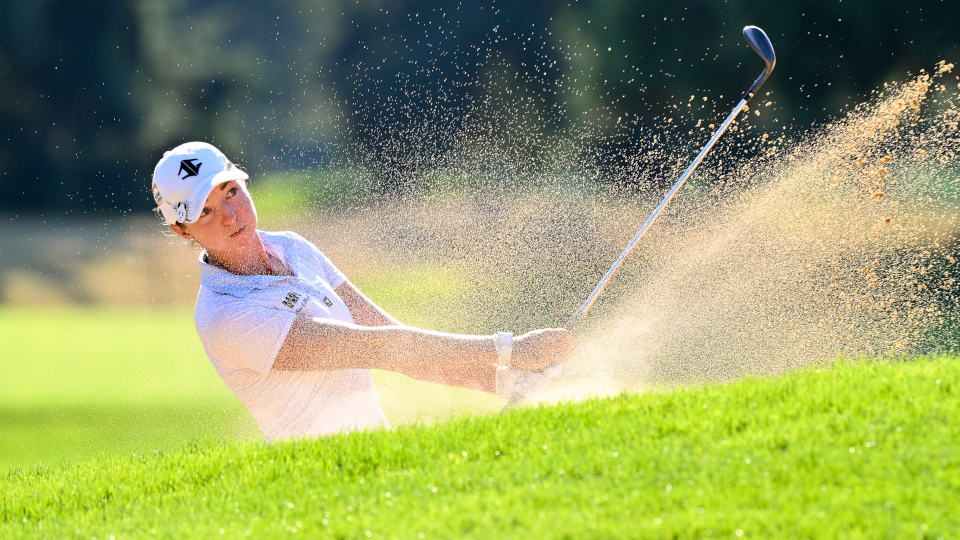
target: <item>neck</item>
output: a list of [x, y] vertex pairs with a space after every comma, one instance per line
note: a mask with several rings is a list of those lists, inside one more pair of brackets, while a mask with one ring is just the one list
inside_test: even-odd
[[258, 236], [253, 244], [245, 249], [236, 251], [215, 252], [208, 250], [207, 255], [207, 263], [237, 275], [282, 275], [288, 272], [281, 262], [267, 253], [261, 239]]

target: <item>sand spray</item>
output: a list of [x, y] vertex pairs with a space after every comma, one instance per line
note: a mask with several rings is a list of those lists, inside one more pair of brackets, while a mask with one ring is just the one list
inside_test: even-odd
[[[952, 349], [957, 340], [956, 268], [960, 183], [957, 156], [960, 149], [958, 87], [950, 64], [942, 63], [932, 72], [876, 90], [868, 99], [832, 121], [788, 136], [751, 123], [765, 109], [762, 99], [725, 136], [638, 247], [578, 331], [578, 346], [545, 400], [574, 399], [623, 391], [769, 375], [841, 358], [915, 355]], [[713, 128], [702, 120], [686, 137], [666, 123], [617, 159], [602, 156], [590, 125], [555, 137], [512, 130], [502, 113], [494, 117], [479, 110], [442, 154], [419, 158], [426, 166], [391, 175], [416, 177], [415, 187], [362, 209], [328, 210], [324, 219], [307, 218], [291, 227], [308, 232], [350, 274], [367, 266], [439, 269], [436, 278], [456, 281], [456, 291], [403, 321], [446, 331], [477, 333], [564, 325], [662, 197], [665, 189], [696, 151], [696, 142]], [[409, 291], [409, 303], [430, 292], [429, 275], [422, 274], [422, 288]], [[648, 130], [636, 122], [622, 130]], [[659, 174], [661, 182], [643, 181]]]

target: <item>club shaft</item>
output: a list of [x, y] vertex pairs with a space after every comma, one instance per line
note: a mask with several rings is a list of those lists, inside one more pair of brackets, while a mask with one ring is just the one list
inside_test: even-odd
[[572, 331], [577, 327], [585, 315], [622, 265], [636, 245], [645, 234], [677, 192], [684, 184], [721, 136], [744, 108], [750, 96], [749, 92], [737, 105], [712, 136], [705, 146], [690, 164], [643, 225], [600, 281], [586, 300], [565, 325], [566, 330]]
[[[586, 300], [565, 325], [566, 329], [572, 332], [578, 326], [582, 319], [637, 244], [677, 192], [692, 174], [717, 141], [739, 114], [752, 96], [752, 92], [760, 85], [765, 77], [762, 75], [732, 111], [663, 199], [641, 228], [600, 281]], [[507, 410], [524, 401], [524, 397], [517, 392], [505, 406], [503, 410]]]
[[[760, 29], [754, 26], [744, 27], [744, 35], [753, 50], [764, 59], [766, 66], [764, 70], [748, 90], [740, 101], [677, 181], [611, 267], [606, 273], [583, 304], [567, 322], [566, 329], [572, 332], [580, 323], [593, 304], [637, 244], [667, 205], [718, 140], [754, 96], [770, 75], [776, 63], [776, 56], [766, 34]], [[516, 391], [504, 408], [509, 409], [525, 399], [522, 394]]]

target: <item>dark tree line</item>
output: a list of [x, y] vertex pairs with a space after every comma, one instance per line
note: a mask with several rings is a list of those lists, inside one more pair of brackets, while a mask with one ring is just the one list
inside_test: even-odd
[[849, 0], [779, 2], [774, 0], [660, 2], [640, 0], [565, 2], [320, 0], [204, 2], [14, 0], [0, 4], [0, 211], [7, 213], [44, 211], [73, 213], [146, 211], [151, 204], [145, 185], [159, 154], [184, 140], [212, 140], [252, 171], [334, 166], [363, 166], [390, 175], [384, 189], [400, 183], [406, 169], [429, 166], [453, 144], [449, 134], [464, 130], [477, 110], [538, 135], [517, 139], [514, 145], [533, 152], [540, 138], [575, 131], [601, 145], [616, 146], [616, 121], [627, 116], [642, 125], [657, 126], [695, 97], [724, 109], [763, 67], [743, 43], [739, 30], [747, 23], [766, 28], [778, 51], [778, 71], [767, 85], [779, 124], [801, 129], [863, 99], [876, 86], [934, 66], [938, 60], [959, 61], [960, 17], [953, 3], [937, 0], [909, 2]]

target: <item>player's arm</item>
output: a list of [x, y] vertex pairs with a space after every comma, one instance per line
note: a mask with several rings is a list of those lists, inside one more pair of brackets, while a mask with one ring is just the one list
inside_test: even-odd
[[[463, 387], [485, 391], [489, 391], [491, 372], [488, 362], [481, 359], [482, 366], [478, 369], [447, 369], [443, 366], [434, 365], [432, 370], [429, 365], [423, 365], [418, 368], [407, 370], [401, 372], [420, 380]], [[366, 296], [348, 280], [335, 289], [348, 308], [356, 324], [369, 327], [402, 326], [399, 321]]]
[[[273, 364], [274, 370], [329, 370], [359, 368], [395, 371], [423, 381], [452, 385], [495, 393], [498, 355], [493, 337], [450, 334], [396, 325], [391, 326], [369, 327], [325, 319], [297, 317], [294, 322]], [[570, 333], [562, 329], [546, 329], [532, 332], [516, 338], [510, 365], [519, 370], [538, 370], [563, 361], [572, 348], [573, 339]]]
[[[486, 363], [478, 368], [472, 369], [450, 369], [437, 365], [432, 366], [422, 365], [417, 369], [405, 370], [400, 372], [417, 379], [429, 382], [450, 385], [483, 391], [492, 392], [492, 385], [491, 381], [495, 376], [496, 367], [491, 368], [490, 364]], [[346, 281], [334, 290], [348, 308], [354, 320], [358, 325], [371, 327], [394, 326], [401, 326], [400, 322], [367, 297], [355, 286], [350, 281]]]

